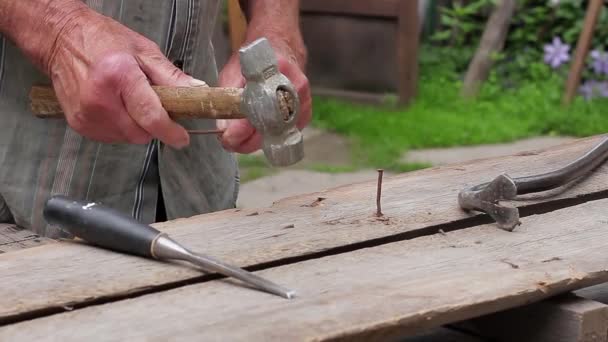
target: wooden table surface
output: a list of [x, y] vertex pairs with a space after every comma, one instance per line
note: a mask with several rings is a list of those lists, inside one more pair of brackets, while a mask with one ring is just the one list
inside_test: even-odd
[[295, 300], [287, 300], [248, 288], [236, 281], [206, 274], [184, 264], [163, 263], [95, 248], [82, 243], [41, 241], [41, 246], [0, 254], [0, 283], [9, 285], [0, 287], [0, 341], [8, 340], [217, 340], [293, 340], [388, 339], [408, 336], [455, 322], [516, 307], [584, 287], [608, 281], [608, 198], [608, 166], [604, 166], [577, 184], [542, 195], [530, 195], [513, 203], [521, 209], [523, 224], [511, 233], [499, 229], [485, 215], [465, 213], [458, 208], [457, 193], [465, 187], [490, 180], [504, 171], [515, 177], [547, 171], [564, 165], [589, 149], [600, 137], [592, 137], [546, 150], [423, 170], [385, 178], [383, 189], [383, 218], [374, 217], [376, 180], [285, 199], [268, 208], [223, 211], [154, 225], [191, 248], [246, 267], [299, 292]]

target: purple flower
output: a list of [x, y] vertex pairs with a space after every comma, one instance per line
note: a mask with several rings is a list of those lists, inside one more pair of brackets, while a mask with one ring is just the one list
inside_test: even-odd
[[545, 54], [544, 58], [544, 62], [552, 66], [550, 67], [557, 68], [563, 63], [570, 60], [569, 52], [570, 46], [563, 43], [559, 37], [554, 37], [552, 44], [545, 44], [544, 49]]
[[608, 53], [604, 52], [601, 52], [597, 50], [593, 50], [590, 54], [591, 57], [593, 61], [592, 66], [596, 74], [600, 75], [603, 74], [607, 74], [608, 76]]
[[591, 99], [593, 97], [595, 85], [597, 82], [593, 80], [591, 80], [584, 82], [579, 88], [579, 93], [587, 100]]
[[595, 80], [588, 80], [582, 84], [579, 88], [579, 92], [584, 98], [588, 100], [597, 97], [608, 97], [608, 82], [606, 81], [599, 82]]
[[599, 83], [598, 83], [596, 87], [598, 93], [600, 97], [608, 97], [608, 82], [604, 81]]

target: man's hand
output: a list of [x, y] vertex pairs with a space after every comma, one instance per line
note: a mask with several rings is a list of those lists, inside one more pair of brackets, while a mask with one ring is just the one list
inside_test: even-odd
[[[79, 1], [54, 1], [69, 5], [64, 13], [51, 2], [39, 0], [46, 3], [45, 24], [37, 27], [48, 31], [31, 32], [16, 39], [17, 45], [24, 38], [23, 50], [52, 80], [55, 91], [65, 113], [68, 124], [76, 131], [85, 136], [98, 141], [110, 143], [125, 142], [139, 144], [148, 143], [153, 137], [169, 145], [179, 148], [189, 145], [189, 136], [185, 129], [171, 120], [150, 84], [170, 86], [200, 86], [206, 84], [185, 74], [166, 59], [156, 44], [115, 21], [91, 10]], [[32, 41], [39, 41], [46, 35], [50, 35], [51, 43], [39, 49], [32, 45]]]
[[[299, 7], [297, 1], [289, 0], [259, 0], [249, 2], [251, 16], [245, 44], [253, 41], [261, 37], [266, 37], [272, 45], [278, 61], [279, 69], [295, 86], [300, 100], [300, 115], [297, 127], [302, 130], [310, 121], [312, 114], [312, 104], [310, 88], [308, 80], [304, 73], [306, 61], [306, 50], [301, 37], [297, 19]], [[218, 120], [217, 124], [218, 128], [225, 130], [220, 138], [225, 149], [239, 153], [247, 154], [256, 151], [261, 147], [262, 137], [246, 119], [239, 120]], [[238, 54], [234, 53], [219, 75], [219, 87], [242, 87], [246, 84], [241, 72]]]

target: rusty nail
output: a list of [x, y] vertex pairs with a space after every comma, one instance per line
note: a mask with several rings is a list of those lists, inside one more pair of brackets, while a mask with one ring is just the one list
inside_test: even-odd
[[378, 175], [377, 192], [376, 201], [377, 209], [376, 216], [379, 217], [383, 216], [381, 209], [381, 195], [382, 185], [383, 169], [378, 169]]
[[220, 134], [224, 133], [224, 131], [219, 129], [216, 129], [212, 130], [189, 130], [188, 133], [191, 134]]

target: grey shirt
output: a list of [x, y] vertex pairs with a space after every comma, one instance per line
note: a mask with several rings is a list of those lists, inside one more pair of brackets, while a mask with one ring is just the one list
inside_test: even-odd
[[[192, 136], [190, 146], [181, 150], [172, 149], [155, 141], [146, 146], [125, 144], [103, 144], [84, 138], [67, 126], [65, 120], [46, 120], [37, 118], [28, 110], [28, 92], [33, 84], [50, 84], [49, 80], [35, 69], [9, 41], [2, 39], [0, 46], [0, 222], [12, 222], [50, 238], [69, 237], [65, 232], [46, 224], [42, 215], [44, 203], [53, 194], [63, 194], [78, 199], [97, 201], [113, 207], [147, 224], [155, 221], [159, 197], [163, 199], [167, 219], [190, 216], [235, 207], [238, 190], [238, 169], [234, 156], [223, 149], [215, 136]], [[214, 86], [217, 82], [217, 70], [211, 38], [220, 4], [218, 0], [85, 0], [91, 8], [113, 18], [157, 43], [169, 59], [189, 74]], [[185, 120], [179, 122], [187, 129], [211, 129], [215, 124], [210, 120]]]

